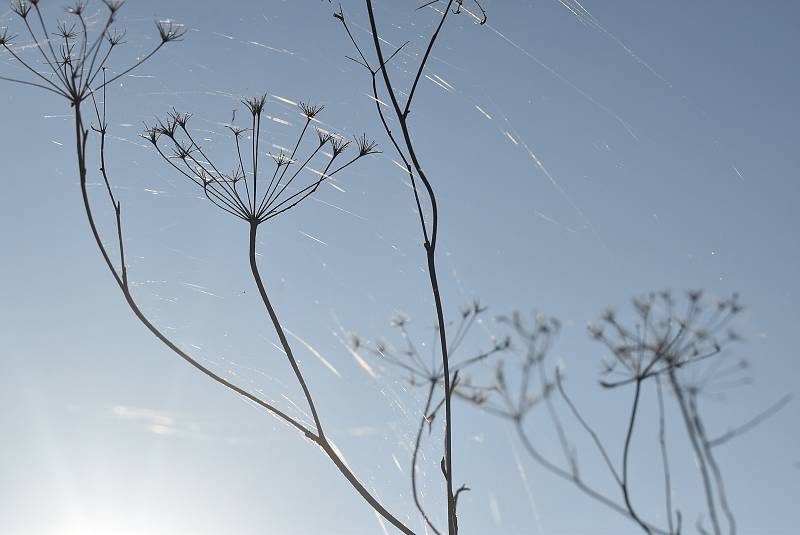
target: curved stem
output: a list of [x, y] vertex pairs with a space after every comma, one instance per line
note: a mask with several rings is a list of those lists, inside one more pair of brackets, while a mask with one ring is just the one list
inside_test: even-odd
[[249, 247], [249, 254], [251, 270], [259, 290], [262, 299], [296, 377], [302, 388], [311, 411], [317, 428], [317, 434], [313, 439], [321, 448], [360, 495], [368, 502], [371, 507], [393, 525], [405, 534], [413, 535], [412, 531], [384, 508], [369, 492], [347, 466], [325, 435], [314, 403], [306, 382], [300, 371], [287, 339], [273, 307], [268, 298], [256, 261], [256, 250], [258, 221], [251, 221]]
[[721, 531], [718, 518], [709, 476], [705, 458], [697, 436], [697, 432], [693, 424], [685, 394], [678, 380], [677, 373], [674, 368], [670, 368], [668, 375], [671, 386], [676, 396], [692, 447], [695, 455], [702, 480], [709, 514], [715, 535], [721, 535]]
[[698, 409], [696, 396], [692, 395], [689, 399], [689, 406], [696, 429], [707, 461], [715, 480], [720, 506], [727, 519], [729, 527], [729, 531], [731, 535], [735, 535], [737, 530], [735, 517], [731, 508], [727, 500], [727, 495], [721, 470], [718, 465], [714, 456]]
[[785, 406], [792, 398], [792, 394], [787, 394], [778, 401], [739, 427], [732, 429], [720, 436], [714, 439], [709, 440], [709, 446], [713, 448], [721, 445], [727, 442], [731, 439], [741, 435], [751, 430], [775, 414]]
[[376, 500], [355, 476], [340, 457], [333, 447], [325, 437], [320, 437], [315, 441], [323, 450], [349, 482], [371, 507], [405, 535], [415, 535], [413, 531], [406, 526], [399, 520], [390, 513]]
[[258, 222], [253, 221], [250, 225], [249, 254], [250, 267], [262, 300], [267, 310], [275, 330], [278, 335], [281, 345], [287, 357], [295, 375], [301, 387], [312, 414], [319, 438], [324, 438], [324, 432], [317, 411], [315, 404], [286, 337], [284, 330], [268, 297], [257, 265], [256, 256], [256, 250]]
[[575, 404], [567, 394], [563, 386], [561, 378], [560, 370], [556, 367], [556, 385], [562, 397], [579, 423], [590, 436], [601, 454], [610, 472], [619, 486], [622, 487], [623, 483], [606, 450], [596, 431], [592, 428], [579, 412]]
[[662, 465], [664, 476], [665, 494], [666, 512], [668, 521], [669, 533], [671, 534], [676, 533], [673, 522], [672, 498], [671, 481], [671, 475], [666, 444], [666, 435], [665, 414], [662, 387], [660, 376], [655, 377], [657, 389], [657, 396], [659, 412], [659, 443], [662, 460]]
[[[226, 387], [265, 409], [302, 433], [311, 440], [316, 440], [316, 436], [312, 431], [280, 410], [243, 389], [218, 375], [204, 366], [181, 349], [159, 331], [148, 319], [140, 309], [134, 299], [127, 283], [127, 276], [123, 279], [118, 273], [103, 243], [96, 225], [88, 196], [85, 147], [87, 134], [83, 127], [80, 104], [75, 106], [75, 124], [76, 146], [81, 190], [85, 212], [93, 236], [106, 265], [114, 278], [124, 297], [129, 307], [143, 325], [171, 350], [191, 365], [216, 382]], [[121, 230], [118, 229], [118, 235], [121, 236]]]
[[[573, 474], [579, 476], [578, 462], [574, 451], [568, 441], [563, 426], [554, 406], [551, 396], [547, 394], [548, 390], [548, 382], [543, 358], [537, 359], [538, 374], [540, 379], [540, 386], [542, 390], [546, 407], [552, 423], [555, 429], [561, 448]], [[535, 342], [530, 342], [529, 353], [535, 356], [533, 344]], [[526, 395], [524, 392], [520, 399], [521, 403], [524, 403]], [[600, 449], [604, 452], [604, 448]]]
[[640, 398], [642, 379], [636, 380], [635, 390], [624, 447], [623, 453], [622, 476], [622, 489], [625, 502], [631, 516], [642, 528], [647, 534], [652, 534], [651, 528], [639, 518], [632, 505], [630, 498], [628, 479], [628, 466], [630, 447]]
[[[156, 46], [156, 47], [143, 57], [137, 61], [131, 66], [122, 71], [106, 81], [104, 81], [102, 85], [94, 89], [94, 91], [98, 91], [114, 82], [137, 68], [148, 60], [160, 50], [160, 48], [166, 43], [163, 41]], [[87, 88], [92, 83], [98, 72], [96, 72], [86, 86]], [[101, 65], [105, 65], [105, 58], [101, 63]]]
[[[530, 440], [522, 425], [522, 421], [514, 420], [515, 429], [527, 453], [538, 463], [547, 470], [561, 478], [571, 482], [586, 495], [616, 512], [628, 518], [632, 518], [630, 512], [625, 508], [599, 492], [590, 487], [580, 478], [563, 469], [546, 459], [535, 447]], [[662, 535], [669, 535], [665, 531], [653, 526], [650, 526], [653, 532]]]
[[24, 85], [41, 88], [56, 94], [63, 97], [66, 95], [62, 92], [40, 84], [24, 80], [22, 80], [1, 76], [0, 75], [0, 80], [7, 81]]
[[455, 497], [453, 490], [452, 459], [452, 418], [451, 403], [452, 393], [448, 351], [443, 307], [436, 274], [435, 257], [435, 250], [431, 244], [425, 244], [430, 283], [435, 302], [442, 357], [445, 412], [445, 445], [444, 454], [447, 490], [449, 535], [457, 535], [458, 531]]
[[[452, 441], [451, 380], [443, 309], [436, 272], [435, 253], [438, 235], [438, 213], [437, 202], [434, 190], [422, 167], [416, 154], [407, 122], [408, 112], [411, 105], [411, 98], [406, 103], [405, 111], [401, 109], [387, 70], [377, 27], [372, 1], [366, 0], [366, 6], [369, 18], [373, 42], [386, 90], [390, 97], [395, 114], [402, 131], [404, 143], [415, 169], [427, 192], [431, 208], [431, 229], [430, 240], [428, 240], [426, 230], [425, 246], [430, 283], [435, 303], [440, 337], [444, 384], [445, 420], [444, 468], [447, 491], [448, 531], [449, 535], [457, 535], [458, 531], [456, 504], [453, 489], [452, 452]], [[429, 42], [428, 47], [419, 67], [419, 73], [423, 70], [431, 49], [439, 34], [452, 4], [454, 0], [449, 0], [440, 21]]]
[[435, 527], [421, 504], [417, 487], [416, 476], [417, 459], [421, 444], [421, 440], [430, 407], [435, 388], [437, 383], [436, 380], [431, 380], [426, 399], [425, 406], [417, 433], [411, 463], [411, 473], [412, 495], [417, 508], [426, 523], [436, 535], [441, 535], [440, 531]]
[[[99, 234], [95, 221], [88, 195], [86, 163], [86, 140], [89, 133], [84, 129], [81, 114], [80, 101], [75, 107], [75, 124], [76, 146], [81, 191], [86, 215], [93, 236], [105, 263], [122, 293], [129, 307], [143, 325], [171, 350], [191, 365], [213, 380], [260, 406], [302, 433], [311, 441], [320, 447], [350, 483], [372, 508], [403, 533], [407, 535], [416, 535], [412, 531], [383, 507], [360, 482], [339, 456], [326, 437], [321, 434], [321, 429], [317, 434], [284, 412], [218, 375], [201, 364], [181, 349], [159, 331], [148, 319], [140, 309], [132, 296], [125, 271], [123, 277], [118, 273]], [[117, 214], [117, 233], [120, 240], [120, 249], [123, 245], [119, 213], [119, 202], [114, 206]], [[104, 162], [101, 171], [108, 181]]]
[[1, 45], [24, 67], [29, 71], [42, 80], [45, 84], [49, 84], [51, 90], [70, 100], [72, 97], [52, 81], [33, 68], [24, 61], [14, 52], [12, 48], [5, 44]]

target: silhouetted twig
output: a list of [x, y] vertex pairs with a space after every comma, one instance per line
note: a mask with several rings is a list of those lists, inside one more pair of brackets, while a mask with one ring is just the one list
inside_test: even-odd
[[[354, 335], [351, 336], [349, 342], [353, 351], [366, 351], [377, 361], [395, 368], [406, 374], [406, 378], [411, 386], [420, 386], [427, 385], [426, 399], [415, 438], [411, 462], [411, 479], [412, 495], [417, 508], [426, 523], [434, 533], [441, 534], [440, 530], [436, 527], [422, 502], [417, 483], [417, 461], [421, 447], [422, 435], [426, 425], [430, 428], [438, 412], [444, 405], [446, 395], [435, 405], [433, 401], [436, 390], [444, 381], [445, 373], [441, 359], [437, 361], [437, 344], [435, 340], [431, 346], [430, 364], [420, 352], [408, 329], [409, 319], [401, 313], [392, 320], [391, 325], [399, 331], [405, 347], [397, 349], [383, 340], [373, 344]], [[509, 339], [492, 340], [491, 349], [478, 351], [477, 354], [459, 361], [454, 360], [459, 349], [478, 319], [486, 310], [477, 300], [468, 306], [462, 307], [459, 320], [456, 324], [454, 333], [448, 344], [450, 353], [448, 360], [453, 363], [451, 368], [456, 372], [451, 383], [457, 391], [459, 387], [459, 373], [483, 361], [508, 349]], [[467, 486], [462, 486], [455, 494], [468, 490]], [[434, 333], [438, 338], [439, 326], [434, 325]]]
[[718, 437], [708, 441], [709, 447], [716, 447], [722, 445], [730, 440], [748, 432], [762, 423], [774, 415], [788, 404], [792, 398], [792, 394], [787, 394], [778, 401], [742, 425], [730, 430]]
[[[228, 173], [222, 172], [192, 134], [189, 125], [191, 114], [181, 114], [174, 110], [166, 118], [147, 128], [142, 136], [152, 144], [160, 156], [173, 168], [195, 185], [201, 188], [209, 201], [222, 211], [246, 222], [249, 228], [248, 261], [260, 297], [313, 417], [315, 430], [307, 432], [306, 436], [320, 447], [359, 493], [379, 514], [404, 533], [412, 533], [410, 529], [388, 511], [359, 481], [327, 438], [315, 403], [306, 380], [300, 370], [295, 356], [269, 297], [257, 263], [257, 233], [261, 224], [295, 207], [315, 192], [323, 181], [327, 180], [365, 156], [378, 152], [375, 143], [363, 136], [355, 138], [356, 153], [342, 163], [338, 162], [351, 144], [341, 136], [316, 128], [316, 137], [309, 142], [306, 135], [314, 118], [322, 111], [322, 107], [301, 103], [298, 107], [305, 120], [291, 153], [270, 154], [275, 170], [263, 176], [259, 176], [261, 154], [259, 149], [261, 134], [261, 119], [267, 101], [266, 94], [241, 101], [251, 113], [250, 141], [250, 166], [246, 164], [242, 154], [242, 139], [248, 131], [231, 124], [227, 127], [232, 133], [238, 167]], [[296, 186], [303, 172], [317, 175], [308, 185]], [[322, 160], [322, 171], [315, 171], [310, 165], [314, 159]], [[325, 146], [331, 151], [329, 156], [325, 156]]]
[[[66, 98], [74, 109], [76, 152], [83, 203], [92, 234], [106, 264], [128, 305], [143, 325], [171, 350], [208, 377], [255, 403], [302, 433], [324, 451], [350, 483], [372, 507], [403, 533], [414, 533], [391, 514], [375, 499], [350, 470], [325, 435], [307, 386], [298, 368], [265, 290], [255, 262], [255, 232], [259, 224], [292, 208], [313, 193], [321, 182], [360, 158], [375, 152], [375, 144], [363, 137], [356, 139], [358, 154], [351, 160], [332, 170], [331, 166], [349, 143], [338, 137], [320, 131], [317, 152], [326, 144], [330, 145], [333, 155], [318, 179], [299, 191], [283, 195], [297, 173], [281, 183], [291, 162], [280, 157], [275, 160], [283, 171], [258, 205], [257, 187], [258, 131], [264, 99], [258, 98], [245, 102], [253, 116], [254, 146], [253, 153], [252, 204], [243, 202], [235, 183], [248, 178], [244, 172], [225, 175], [210, 163], [185, 127], [191, 115], [174, 113], [146, 134], [156, 147], [162, 135], [175, 141], [173, 156], [192, 168], [185, 175], [202, 187], [208, 199], [219, 208], [250, 223], [250, 255], [251, 267], [263, 301], [274, 324], [314, 416], [316, 427], [315, 432], [274, 406], [225, 379], [201, 364], [164, 335], [143, 313], [132, 295], [126, 263], [120, 201], [116, 199], [111, 188], [105, 154], [107, 129], [105, 89], [113, 82], [126, 75], [152, 57], [164, 44], [181, 39], [186, 31], [182, 26], [170, 21], [156, 22], [160, 43], [132, 65], [108, 78], [106, 64], [112, 50], [122, 42], [124, 34], [110, 28], [123, 2], [116, 0], [104, 0], [109, 12], [106, 22], [93, 40], [84, 15], [87, 3], [79, 2], [67, 8], [67, 13], [78, 20], [71, 26], [62, 21], [58, 25], [59, 47], [57, 53], [39, 9], [39, 1], [13, 0], [11, 9], [20, 17], [51, 72], [48, 77], [35, 69], [12, 48], [12, 37], [5, 28], [0, 34], [0, 45], [38, 81], [1, 77], [7, 81], [40, 88]], [[87, 189], [87, 144], [90, 130], [83, 119], [82, 104], [90, 98], [98, 124], [90, 128], [99, 134], [100, 170], [109, 200], [113, 207], [119, 253], [119, 269], [115, 266], [103, 242], [96, 224]], [[43, 37], [39, 38], [29, 21], [34, 13], [38, 19]], [[320, 109], [303, 108], [308, 120]], [[182, 143], [175, 139], [180, 130], [189, 141]], [[103, 95], [102, 104], [98, 104], [95, 94], [100, 90]], [[94, 83], [102, 73], [102, 83]]]
[[[627, 487], [595, 430], [590, 427], [564, 389], [561, 372], [556, 368], [554, 381], [549, 378], [545, 365], [545, 361], [560, 330], [560, 323], [556, 320], [540, 314], [535, 315], [529, 326], [520, 314], [516, 312], [509, 317], [502, 316], [498, 318], [500, 323], [509, 326], [514, 334], [511, 345], [519, 358], [501, 359], [496, 366], [493, 380], [487, 384], [479, 384], [469, 377], [457, 388], [456, 395], [472, 403], [486, 413], [506, 419], [512, 422], [526, 452], [539, 464], [553, 474], [572, 483], [578, 490], [612, 510], [638, 522], [654, 533], [667, 532], [637, 518], [635, 512], [624, 503], [619, 503], [588, 485], [581, 476], [575, 450], [568, 440], [560, 417], [551, 398], [552, 393], [557, 388], [577, 420], [590, 436], [620, 488]], [[540, 403], [544, 403], [566, 461], [568, 468], [563, 468], [540, 452], [533, 443], [524, 424], [527, 417]]]
[[[452, 415], [450, 393], [454, 391], [451, 386], [451, 372], [448, 360], [447, 340], [442, 300], [436, 269], [436, 249], [438, 237], [439, 213], [435, 191], [419, 160], [412, 137], [408, 120], [418, 83], [426, 67], [427, 62], [453, 6], [458, 6], [454, 13], [460, 12], [462, 0], [448, 0], [430, 37], [415, 71], [414, 79], [408, 91], [404, 105], [400, 102], [397, 91], [392, 81], [387, 65], [399, 49], [387, 57], [384, 53], [372, 0], [366, 0], [366, 9], [370, 24], [375, 61], [369, 61], [351, 32], [341, 7], [334, 15], [342, 24], [359, 57], [354, 60], [370, 72], [373, 96], [380, 120], [392, 144], [402, 161], [410, 179], [420, 221], [430, 283], [436, 309], [444, 374], [443, 380], [445, 415], [443, 470], [446, 481], [448, 521], [448, 535], [457, 535], [458, 528], [452, 460]], [[381, 106], [378, 91], [378, 75], [383, 83], [383, 90], [389, 95], [390, 107], [401, 130], [402, 147], [389, 125]], [[417, 180], [422, 183], [430, 210], [430, 221], [425, 216]]]
[[[612, 310], [605, 313], [600, 324], [590, 326], [590, 333], [610, 350], [614, 359], [606, 363], [604, 375], [622, 375], [616, 379], [602, 379], [601, 386], [615, 388], [634, 383], [638, 390], [648, 379], [655, 378], [657, 382], [660, 416], [660, 437], [670, 531], [681, 529], [673, 524], [669, 470], [665, 445], [660, 377], [665, 377], [675, 398], [695, 457], [713, 534], [720, 535], [722, 531], [719, 510], [724, 514], [729, 533], [736, 534], [736, 522], [733, 510], [728, 500], [721, 468], [713, 453], [713, 447], [753, 427], [779, 410], [788, 402], [788, 397], [783, 399], [742, 426], [717, 439], [710, 440], [699, 407], [698, 398], [710, 389], [749, 384], [749, 378], [736, 379], [735, 375], [748, 368], [745, 362], [726, 368], [719, 367], [725, 360], [724, 349], [741, 339], [729, 326], [743, 309], [736, 294], [710, 303], [699, 290], [686, 293], [686, 311], [680, 312], [670, 292], [652, 293], [633, 301], [635, 316], [633, 327], [624, 325]], [[697, 529], [703, 529], [700, 518]], [[679, 524], [681, 515], [676, 511]]]
[[662, 460], [662, 467], [664, 476], [666, 513], [670, 535], [676, 532], [673, 519], [671, 474], [667, 447], [666, 436], [665, 411], [663, 395], [663, 390], [660, 376], [655, 377], [657, 392], [657, 396], [659, 412], [659, 444]]

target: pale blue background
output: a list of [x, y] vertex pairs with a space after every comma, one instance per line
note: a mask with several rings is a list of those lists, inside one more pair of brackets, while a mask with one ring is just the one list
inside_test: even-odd
[[[586, 0], [583, 5], [601, 26], [579, 18], [557, 0], [486, 0], [490, 26], [478, 27], [465, 15], [449, 22], [428, 71], [451, 84], [451, 92], [423, 78], [411, 120], [426, 168], [439, 191], [442, 217], [440, 271], [448, 311], [477, 295], [496, 313], [536, 309], [560, 317], [566, 325], [553, 353], [568, 369], [570, 391], [611, 445], [619, 446], [629, 393], [609, 394], [595, 384], [602, 350], [587, 339], [584, 326], [610, 304], [623, 307], [630, 296], [653, 289], [706, 287], [717, 296], [739, 291], [750, 310], [739, 326], [748, 343], [736, 350], [752, 361], [755, 384], [729, 392], [724, 402], [705, 400], [710, 426], [721, 433], [787, 393], [798, 394], [798, 175], [800, 4], [790, 1], [639, 2]], [[51, 95], [5, 84], [0, 92], [2, 181], [0, 200], [0, 533], [381, 533], [375, 517], [325, 458], [296, 434], [198, 374], [157, 343], [131, 316], [95, 249], [81, 208], [68, 107]], [[325, 103], [324, 123], [345, 133], [368, 131], [388, 150], [376, 120], [365, 73], [343, 56], [353, 53], [327, 1], [165, 2], [131, 0], [121, 13], [130, 41], [111, 62], [117, 67], [154, 45], [154, 18], [174, 17], [191, 28], [185, 39], [115, 86], [109, 98], [111, 127], [110, 165], [123, 207], [132, 280], [144, 309], [181, 344], [292, 410], [282, 394], [301, 402], [246, 271], [246, 227], [209, 206], [136, 138], [143, 122], [174, 107], [196, 113], [194, 124], [219, 154], [231, 154], [222, 128], [240, 96], [261, 93]], [[283, 322], [327, 357], [342, 375], [338, 378], [298, 345], [298, 352], [332, 436], [356, 471], [402, 517], [421, 530], [408, 495], [407, 450], [421, 401], [389, 368], [372, 381], [342, 346], [339, 326], [372, 336], [389, 332], [388, 319], [398, 309], [411, 314], [420, 340], [428, 340], [432, 309], [412, 198], [388, 152], [340, 176], [342, 192], [327, 186], [296, 211], [262, 228], [262, 269]], [[591, 502], [526, 458], [508, 426], [458, 404], [455, 425], [457, 478], [475, 489], [460, 500], [462, 533], [635, 533], [631, 524]], [[719, 451], [742, 533], [798, 533], [796, 505], [800, 496], [800, 412], [796, 401], [763, 427]], [[416, 2], [377, 2], [384, 38], [417, 53], [434, 20], [432, 10], [414, 11]], [[633, 464], [634, 494], [648, 517], [659, 520], [663, 510], [653, 422], [645, 422]], [[676, 500], [693, 528], [701, 498], [686, 444], [675, 442]], [[611, 480], [577, 427], [568, 420], [589, 480], [614, 493]], [[442, 521], [438, 440], [428, 443], [426, 496]], [[275, 144], [286, 145], [300, 122], [295, 110], [273, 98], [269, 113], [293, 125], [269, 124]], [[344, 3], [359, 40], [368, 39], [363, 4]], [[112, 228], [100, 189], [93, 187], [109, 241]], [[558, 455], [549, 427], [539, 434], [532, 432], [548, 452]], [[2, 54], [2, 74], [19, 73]], [[540, 159], [549, 177], [533, 162], [523, 143]], [[19, 26], [3, 9], [0, 25]], [[61, 7], [42, 0], [50, 14]], [[487, 344], [478, 331], [472, 345]]]

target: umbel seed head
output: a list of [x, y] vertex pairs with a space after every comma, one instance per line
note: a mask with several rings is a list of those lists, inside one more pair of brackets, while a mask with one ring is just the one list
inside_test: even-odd
[[267, 94], [262, 94], [264, 95], [254, 97], [247, 99], [243, 99], [241, 102], [249, 109], [253, 116], [260, 115], [262, 112], [267, 99]]
[[123, 5], [126, 0], [102, 0], [107, 7], [112, 13], [116, 13]]
[[76, 26], [74, 22], [69, 27], [65, 21], [59, 21], [57, 25], [57, 29], [56, 33], [65, 41], [70, 41], [74, 40], [77, 36]]
[[8, 34], [8, 29], [5, 27], [0, 28], [0, 46], [5, 46], [11, 43], [11, 41], [17, 36]]
[[110, 30], [106, 37], [111, 47], [113, 47], [123, 43], [126, 33], [123, 29], [123, 31]]
[[146, 127], [145, 131], [141, 135], [141, 137], [149, 141], [155, 145], [160, 137], [160, 131], [155, 127]]
[[181, 128], [185, 128], [188, 121], [192, 116], [192, 114], [187, 112], [187, 113], [182, 114], [178, 112], [173, 108], [173, 111], [170, 113], [168, 115], [169, 120], [180, 126]]
[[170, 20], [164, 21], [157, 21], [156, 24], [159, 34], [163, 43], [181, 40], [187, 30], [183, 25]]
[[32, 4], [25, 0], [12, 0], [10, 8], [11, 7], [12, 11], [25, 20], [29, 13], [32, 8]]
[[65, 11], [70, 14], [78, 16], [81, 16], [86, 9], [87, 5], [85, 1], [79, 1], [74, 4], [65, 8]]
[[344, 152], [350, 144], [350, 141], [346, 141], [344, 138], [332, 136], [330, 141], [333, 152], [334, 157], [338, 156]]
[[377, 146], [376, 142], [367, 138], [365, 133], [360, 136], [356, 136], [355, 139], [356, 144], [359, 150], [359, 156], [362, 157], [371, 154], [378, 153]]
[[331, 133], [319, 128], [315, 128], [319, 141], [320, 147], [330, 141], [333, 137]]
[[306, 118], [310, 120], [315, 118], [325, 107], [322, 105], [314, 105], [306, 103], [301, 101], [299, 104], [299, 107]]
[[288, 165], [292, 162], [288, 156], [282, 151], [277, 154], [271, 153], [269, 154], [278, 167], [280, 167], [284, 165]]

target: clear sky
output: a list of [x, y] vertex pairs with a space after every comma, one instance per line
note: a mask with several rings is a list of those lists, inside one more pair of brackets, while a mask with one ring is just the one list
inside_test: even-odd
[[[488, 345], [488, 334], [502, 332], [489, 318], [516, 309], [553, 314], [565, 324], [552, 355], [567, 371], [569, 391], [611, 446], [622, 438], [629, 392], [610, 394], [596, 384], [603, 350], [588, 338], [585, 326], [611, 304], [624, 311], [631, 297], [650, 290], [703, 288], [720, 297], [738, 291], [749, 308], [737, 327], [746, 340], [731, 356], [748, 358], [754, 383], [702, 400], [715, 435], [737, 425], [786, 394], [796, 397], [778, 416], [718, 451], [742, 533], [796, 533], [800, 478], [797, 335], [800, 267], [798, 154], [800, 3], [732, 0], [653, 2], [584, 0], [485, 0], [490, 23], [480, 27], [466, 14], [449, 20], [421, 84], [411, 122], [425, 167], [439, 192], [441, 216], [440, 273], [447, 312], [477, 297], [491, 308], [485, 325], [468, 342], [465, 353]], [[413, 199], [375, 115], [367, 74], [344, 56], [354, 54], [328, 3], [316, 0], [223, 2], [130, 0], [119, 14], [128, 42], [110, 62], [112, 70], [152, 47], [158, 37], [153, 20], [172, 18], [187, 25], [187, 36], [114, 85], [109, 95], [109, 167], [123, 208], [129, 268], [138, 300], [157, 325], [210, 365], [297, 415], [302, 400], [249, 278], [246, 225], [214, 209], [138, 137], [143, 123], [172, 109], [193, 112], [196, 133], [224, 159], [232, 144], [224, 128], [241, 96], [269, 93], [267, 141], [285, 147], [302, 124], [292, 100], [323, 103], [322, 125], [349, 135], [367, 131], [386, 152], [351, 168], [290, 214], [262, 226], [259, 262], [284, 325], [307, 343], [295, 347], [335, 443], [362, 480], [415, 529], [423, 530], [410, 499], [408, 458], [424, 393], [408, 386], [394, 370], [372, 362], [377, 379], [366, 373], [341, 342], [350, 331], [372, 338], [391, 334], [390, 317], [403, 310], [421, 344], [431, 338], [432, 307]], [[77, 178], [69, 107], [54, 95], [5, 83], [0, 92], [0, 246], [0, 533], [383, 533], [377, 519], [324, 456], [295, 432], [203, 377], [161, 346], [132, 316], [102, 262], [85, 221]], [[473, 488], [459, 500], [462, 533], [634, 533], [632, 524], [593, 503], [528, 459], [509, 425], [457, 403], [455, 477]], [[381, 0], [375, 3], [384, 38], [395, 46], [411, 40], [392, 68], [403, 84], [436, 20], [433, 9], [415, 10], [418, 2]], [[650, 419], [636, 437], [632, 473], [634, 495], [649, 518], [664, 520], [655, 425]], [[676, 499], [693, 530], [703, 499], [688, 448], [675, 439]], [[426, 440], [423, 491], [435, 518], [443, 520], [439, 434]], [[561, 409], [589, 481], [614, 494], [613, 481], [562, 403]], [[369, 38], [363, 2], [342, 2], [358, 40]], [[548, 453], [558, 454], [552, 430], [531, 422], [531, 432]], [[16, 16], [0, 7], [0, 25], [22, 33]], [[0, 76], [22, 74], [7, 53], [2, 52]], [[113, 242], [112, 215], [100, 208], [104, 237]], [[93, 162], [89, 179], [98, 204], [104, 202]], [[41, 0], [44, 11], [62, 16], [61, 3]], [[671, 422], [677, 437], [677, 414], [671, 399]]]

